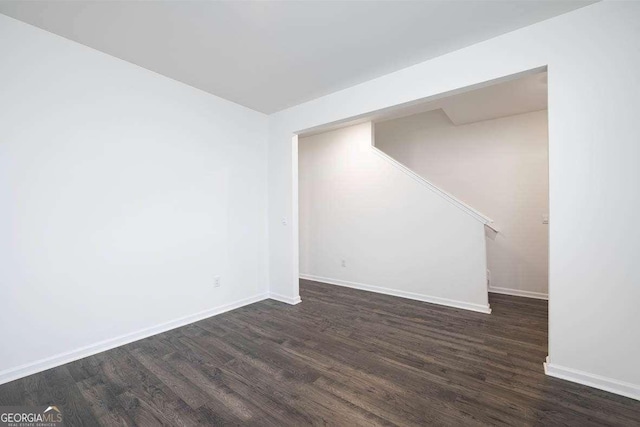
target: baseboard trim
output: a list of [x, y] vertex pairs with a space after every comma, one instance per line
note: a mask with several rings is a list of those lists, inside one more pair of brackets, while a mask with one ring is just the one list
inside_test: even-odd
[[484, 305], [469, 303], [443, 298], [392, 289], [388, 288], [329, 278], [305, 274], [300, 274], [301, 279], [320, 282], [345, 287], [373, 292], [425, 302], [451, 307], [474, 311], [490, 315], [491, 311], [490, 304]]
[[520, 290], [507, 288], [497, 287], [489, 287], [488, 291], [491, 293], [503, 294], [508, 295], [522, 297], [538, 299], [544, 300], [548, 300], [548, 294], [536, 292]]
[[543, 364], [546, 375], [592, 387], [640, 401], [640, 385], [632, 384], [573, 369], [549, 363], [549, 356]]
[[0, 384], [2, 384], [59, 366], [142, 339], [183, 326], [269, 298], [269, 294], [263, 293], [257, 295], [183, 317], [148, 328], [114, 338], [102, 341], [64, 353], [13, 368], [0, 371]]
[[293, 305], [299, 304], [302, 301], [299, 295], [295, 297], [288, 297], [280, 294], [274, 293], [269, 293], [269, 299], [271, 299], [288, 304]]

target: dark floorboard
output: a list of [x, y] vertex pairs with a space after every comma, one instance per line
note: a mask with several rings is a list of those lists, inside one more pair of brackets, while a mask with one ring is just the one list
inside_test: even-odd
[[267, 300], [0, 386], [0, 406], [57, 404], [62, 409], [67, 425], [222, 425], [239, 424], [273, 426], [320, 424], [352, 426], [363, 425], [519, 425], [571, 426], [640, 425], [640, 402], [544, 375], [542, 363], [547, 354], [547, 301], [543, 301], [491, 294], [492, 316], [382, 295], [301, 280], [302, 305], [292, 306]]

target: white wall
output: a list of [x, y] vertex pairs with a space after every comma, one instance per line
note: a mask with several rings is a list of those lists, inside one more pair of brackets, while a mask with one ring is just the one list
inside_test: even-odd
[[472, 46], [292, 108], [270, 116], [269, 159], [269, 204], [270, 290], [297, 298], [297, 232], [294, 220], [282, 224], [282, 218], [291, 218], [295, 211], [292, 134], [312, 127], [366, 115], [374, 111], [422, 99], [548, 65], [549, 77], [550, 267], [550, 328], [549, 335], [550, 373], [640, 398], [640, 345], [639, 332], [640, 270], [637, 260], [640, 249], [640, 228], [637, 223], [640, 195], [637, 186], [640, 176], [637, 160], [640, 156], [640, 123], [636, 116], [640, 108], [640, 52], [637, 42], [640, 38], [640, 3], [605, 1]]
[[375, 124], [375, 146], [428, 180], [490, 217], [500, 233], [487, 239], [487, 264], [491, 274], [490, 288], [501, 292], [545, 298], [548, 292], [548, 225], [543, 224], [542, 216], [548, 214], [548, 127], [546, 110], [455, 126], [442, 109]]
[[484, 224], [411, 177], [382, 156], [372, 146], [372, 124], [366, 123], [299, 139], [299, 179], [300, 273], [307, 278], [480, 311], [488, 313]]
[[[266, 192], [267, 116], [250, 110], [4, 16], [0, 15], [0, 340], [0, 382], [132, 339], [177, 319], [206, 315], [233, 304], [267, 296]], [[214, 275], [221, 275], [222, 287], [213, 288]]]

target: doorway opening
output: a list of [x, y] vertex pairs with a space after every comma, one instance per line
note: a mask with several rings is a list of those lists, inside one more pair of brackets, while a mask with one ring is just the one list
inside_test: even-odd
[[414, 103], [380, 111], [342, 123], [332, 124], [302, 132], [294, 137], [294, 211], [294, 225], [296, 242], [294, 276], [488, 313], [490, 293], [548, 300], [548, 185], [547, 69], [539, 69]]

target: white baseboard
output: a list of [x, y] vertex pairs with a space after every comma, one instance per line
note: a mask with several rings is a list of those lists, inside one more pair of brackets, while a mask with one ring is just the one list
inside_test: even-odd
[[491, 310], [489, 304], [485, 305], [470, 303], [432, 296], [382, 287], [340, 280], [305, 274], [300, 274], [301, 279], [320, 282], [340, 286], [379, 293], [409, 299], [436, 304], [490, 314]]
[[186, 316], [148, 328], [93, 344], [37, 361], [0, 371], [0, 384], [2, 384], [21, 378], [80, 359], [102, 352], [176, 328], [183, 326], [257, 302], [270, 298], [267, 292], [251, 297]]
[[543, 293], [528, 291], [507, 288], [497, 287], [489, 287], [488, 291], [491, 293], [495, 293], [515, 296], [531, 298], [544, 300], [548, 300], [548, 293]]
[[549, 363], [549, 356], [544, 363], [545, 374], [554, 377], [570, 381], [602, 390], [627, 397], [640, 401], [640, 385], [628, 383], [573, 369]]
[[269, 298], [274, 300], [292, 305], [296, 305], [302, 301], [299, 295], [295, 297], [288, 297], [280, 294], [274, 293], [269, 293]]

